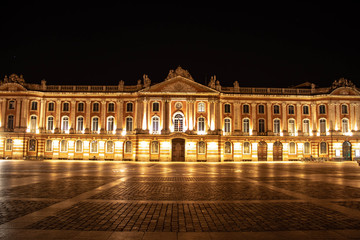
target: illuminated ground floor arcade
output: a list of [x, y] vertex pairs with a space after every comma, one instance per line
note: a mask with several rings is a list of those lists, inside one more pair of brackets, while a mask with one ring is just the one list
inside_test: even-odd
[[166, 136], [140, 135], [122, 137], [106, 136], [102, 137], [98, 135], [83, 137], [85, 136], [53, 135], [25, 135], [21, 136], [14, 133], [7, 136], [2, 136], [0, 140], [0, 157], [11, 159], [59, 159], [98, 160], [137, 161], [151, 161], [168, 162], [172, 161], [187, 162], [208, 161], [206, 162], [276, 161], [299, 160], [306, 158], [323, 158], [331, 160], [355, 160], [360, 158], [360, 142], [356, 139], [351, 139], [344, 137], [333, 138], [327, 137], [293, 137], [280, 138], [276, 137], [224, 136], [215, 135], [199, 136], [194, 136], [183, 134], [174, 134]]

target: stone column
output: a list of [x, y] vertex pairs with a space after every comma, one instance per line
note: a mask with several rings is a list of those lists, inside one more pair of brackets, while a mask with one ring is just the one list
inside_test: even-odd
[[164, 108], [163, 115], [163, 128], [161, 134], [168, 134], [169, 132], [169, 112], [170, 112], [169, 108], [169, 104], [170, 100], [166, 98], [164, 98], [163, 101]]
[[61, 100], [56, 100], [56, 110], [55, 108], [56, 116], [56, 120], [55, 133], [59, 133], [61, 129]]
[[90, 116], [91, 112], [91, 102], [92, 101], [88, 100], [86, 102], [86, 115], [85, 119], [86, 117], [85, 124], [85, 133], [90, 133], [91, 125], [91, 120]]
[[106, 101], [102, 100], [104, 101], [101, 101], [100, 118], [101, 124], [100, 133], [105, 133], [106, 131], [106, 123], [107, 125], [106, 118]]
[[312, 105], [311, 103], [311, 115], [313, 116], [312, 123], [312, 129], [313, 135], [317, 136], [316, 135], [317, 131], [317, 104], [313, 103]]
[[72, 99], [70, 107], [70, 119], [71, 123], [70, 128], [70, 133], [75, 133], [76, 125], [75, 113], [76, 111], [76, 100], [74, 99]]
[[252, 135], [257, 135], [257, 125], [256, 112], [257, 114], [256, 108], [257, 104], [255, 103], [251, 103], [251, 114], [252, 130]]
[[29, 100], [27, 99], [23, 99], [22, 102], [22, 114], [20, 126], [22, 128], [26, 131], [27, 126], [28, 112], [28, 106]]
[[354, 103], [350, 103], [350, 113], [349, 111], [350, 116], [349, 114], [350, 126], [351, 132], [354, 132], [355, 130], [355, 125], [356, 127], [355, 121], [356, 117], [355, 119], [355, 112], [356, 104]]
[[332, 132], [334, 131], [335, 121], [335, 107], [334, 103], [329, 103], [328, 106], [329, 111], [328, 109], [329, 125], [329, 131]]
[[148, 127], [147, 123], [148, 119], [148, 101], [145, 97], [142, 104], [143, 104], [142, 124], [142, 130], [149, 132], [148, 131]]
[[3, 98], [1, 100], [1, 110], [0, 115], [1, 113], [0, 118], [0, 130], [3, 131], [4, 131], [5, 127], [5, 116], [6, 104], [6, 100], [7, 99]]
[[337, 128], [337, 132], [340, 133], [341, 131], [341, 121], [340, 116], [341, 114], [340, 103], [335, 103], [335, 110], [336, 108], [335, 115], [335, 120]]
[[20, 114], [21, 116], [20, 112], [21, 108], [20, 110], [21, 106], [20, 108], [21, 104], [21, 99], [17, 99], [16, 104], [16, 111], [15, 118], [14, 127], [15, 129], [20, 127]]
[[266, 111], [267, 117], [267, 124], [268, 126], [267, 131], [268, 135], [273, 135], [273, 128], [272, 113], [272, 103], [267, 103], [267, 113]]
[[217, 132], [217, 133], [221, 135], [222, 133], [222, 123], [223, 115], [221, 106], [221, 102], [220, 100], [216, 100], [215, 105], [215, 110], [216, 108], [215, 113], [216, 111], [215, 117], [216, 115], [215, 120], [216, 118], [215, 123], [215, 129]]
[[287, 105], [286, 103], [282, 103], [282, 112], [281, 110], [282, 118], [282, 129], [283, 135], [287, 135], [287, 124], [288, 126], [287, 119]]
[[241, 126], [240, 111], [240, 105], [241, 107], [240, 101], [235, 101], [234, 104], [234, 135], [240, 135], [241, 131], [241, 127], [239, 126]]
[[302, 104], [298, 103], [296, 105], [296, 115], [297, 131], [299, 136], [303, 135], [302, 126], [301, 115], [302, 117], [301, 105]]
[[360, 108], [359, 110], [360, 105], [359, 103], [355, 103], [355, 126], [357, 127], [355, 127], [357, 130], [357, 132], [360, 132]]
[[123, 127], [123, 100], [117, 100], [116, 105], [116, 123], [117, 121], [116, 128], [117, 126], [116, 132], [117, 134], [121, 134]]

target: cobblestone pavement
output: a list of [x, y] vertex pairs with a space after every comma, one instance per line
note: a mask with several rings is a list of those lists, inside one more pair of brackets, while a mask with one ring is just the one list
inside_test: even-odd
[[138, 163], [75, 161], [0, 161], [0, 239], [163, 239], [327, 239], [360, 239], [360, 169], [355, 162], [333, 163], [270, 163]]

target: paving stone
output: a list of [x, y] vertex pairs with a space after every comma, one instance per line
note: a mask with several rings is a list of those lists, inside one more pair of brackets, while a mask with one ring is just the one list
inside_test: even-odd
[[296, 202], [282, 203], [224, 203], [184, 204], [176, 203], [170, 204], [148, 203], [97, 203], [85, 201], [77, 204], [70, 208], [60, 212], [55, 216], [48, 217], [27, 227], [31, 229], [58, 230], [112, 231], [177, 232], [230, 232], [249, 231], [253, 232], [276, 231], [315, 230], [338, 229], [357, 229], [360, 225], [360, 220], [350, 218], [340, 213], [309, 203]]
[[8, 200], [6, 201], [0, 202], [0, 224], [2, 224], [30, 213], [34, 212], [49, 206], [57, 202], [55, 201], [32, 201]]
[[96, 195], [91, 198], [93, 199], [130, 200], [213, 200], [248, 200], [252, 199], [261, 200], [288, 199], [295, 199], [288, 195], [268, 189], [268, 188], [247, 182], [235, 182], [229, 183], [219, 181], [221, 182], [199, 182], [195, 183], [187, 182], [125, 182]]

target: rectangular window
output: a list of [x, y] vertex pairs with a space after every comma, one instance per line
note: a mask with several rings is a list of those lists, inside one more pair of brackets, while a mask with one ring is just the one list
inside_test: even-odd
[[52, 140], [46, 140], [46, 144], [45, 151], [48, 152], [52, 152], [53, 147], [53, 143]]
[[84, 103], [78, 103], [78, 112], [83, 112], [84, 110]]
[[109, 103], [108, 106], [108, 112], [114, 112], [115, 108], [115, 104], [113, 103]]
[[303, 106], [303, 113], [304, 115], [308, 115], [309, 113], [309, 106]]
[[245, 114], [249, 114], [249, 108], [250, 110], [249, 105], [245, 104], [244, 104], [243, 107], [243, 113]]
[[229, 104], [225, 104], [224, 107], [224, 112], [226, 113], [230, 113], [231, 111], [231, 105]]
[[35, 101], [34, 101], [32, 102], [31, 103], [31, 110], [32, 110], [36, 111], [37, 109], [37, 105], [39, 104]]
[[152, 105], [152, 111], [154, 112], [158, 112], [160, 107], [160, 106], [159, 102], [154, 102]]
[[259, 104], [258, 109], [259, 114], [264, 114], [265, 112], [265, 106], [264, 105], [260, 105]]

